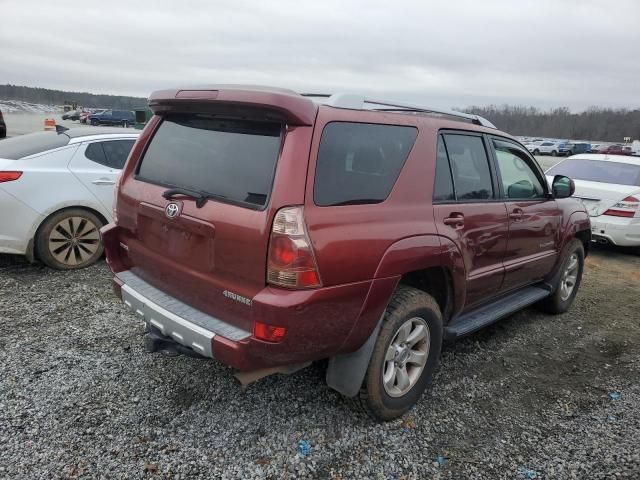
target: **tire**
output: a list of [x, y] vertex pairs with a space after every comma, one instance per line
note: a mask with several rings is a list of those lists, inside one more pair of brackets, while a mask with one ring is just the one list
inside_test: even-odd
[[540, 155], [540, 151], [537, 149], [536, 148], [533, 152], [533, 153], [535, 156], [539, 156]]
[[554, 150], [551, 152], [551, 156], [553, 157], [557, 157], [558, 153], [556, 150]]
[[[399, 286], [387, 308], [360, 393], [351, 401], [355, 407], [377, 420], [387, 421], [401, 416], [415, 404], [429, 385], [439, 365], [443, 334], [442, 316], [438, 305], [432, 297], [423, 291], [405, 286]], [[408, 335], [404, 337], [418, 339], [411, 347], [401, 347], [403, 332]], [[390, 379], [385, 387], [384, 377], [386, 374]], [[404, 367], [398, 367], [397, 356]], [[425, 362], [420, 366], [420, 353]], [[404, 390], [402, 383], [409, 382]], [[400, 374], [403, 369], [406, 376]]]
[[99, 230], [105, 224], [102, 220], [90, 211], [79, 208], [70, 208], [58, 212], [47, 218], [39, 228], [35, 241], [36, 253], [39, 259], [49, 267], [61, 270], [78, 269], [86, 267], [96, 262], [102, 255], [104, 251]]
[[[566, 312], [572, 305], [579, 289], [584, 268], [584, 248], [582, 242], [574, 238], [565, 250], [565, 256], [561, 268], [561, 272], [557, 283], [554, 287], [553, 293], [536, 304], [539, 309], [547, 313], [554, 314], [560, 314]], [[567, 281], [573, 275], [573, 285], [568, 295], [564, 287]], [[574, 269], [570, 268], [574, 259], [577, 262]]]
[[96, 120], [91, 119], [93, 120], [91, 120], [91, 125], [94, 126], [98, 126], [99, 124], [100, 123]]
[[573, 155], [573, 152], [572, 151], [568, 151], [566, 154], [567, 157], [569, 157]]

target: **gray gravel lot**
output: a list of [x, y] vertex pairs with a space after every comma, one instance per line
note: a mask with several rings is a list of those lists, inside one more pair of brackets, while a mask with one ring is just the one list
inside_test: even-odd
[[[431, 390], [413, 411], [400, 420], [380, 425], [352, 412], [345, 401], [323, 384], [323, 365], [316, 365], [291, 376], [271, 376], [243, 390], [226, 367], [210, 361], [142, 352], [142, 326], [121, 305], [110, 290], [110, 276], [104, 262], [83, 271], [57, 272], [7, 256], [0, 256], [0, 478], [332, 478], [414, 479], [435, 478], [640, 478], [640, 321], [639, 306], [640, 256], [625, 251], [599, 249], [590, 255], [582, 289], [571, 312], [560, 317], [547, 316], [530, 309], [445, 349], [442, 367]], [[300, 439], [310, 443], [311, 451], [305, 458], [297, 452]], [[619, 400], [608, 397], [613, 391], [620, 394]]]

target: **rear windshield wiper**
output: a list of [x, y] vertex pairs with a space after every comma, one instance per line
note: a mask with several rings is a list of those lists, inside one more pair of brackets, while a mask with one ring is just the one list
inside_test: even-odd
[[197, 201], [195, 203], [197, 208], [202, 208], [208, 199], [227, 198], [221, 195], [215, 195], [205, 192], [197, 191], [178, 187], [169, 189], [163, 192], [162, 196], [168, 200], [173, 199], [177, 195], [181, 195], [193, 198]]

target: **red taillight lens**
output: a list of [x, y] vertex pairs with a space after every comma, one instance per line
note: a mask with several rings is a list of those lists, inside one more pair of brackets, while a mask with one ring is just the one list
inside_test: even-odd
[[17, 180], [21, 177], [23, 172], [19, 171], [0, 171], [0, 183], [13, 181]]
[[13, 181], [17, 180], [21, 177], [23, 172], [19, 171], [0, 171], [0, 183]]
[[636, 216], [640, 213], [640, 201], [638, 198], [631, 196], [625, 198], [621, 201], [617, 203], [611, 208], [604, 212], [604, 215], [632, 218]]
[[290, 288], [311, 288], [321, 286], [321, 281], [313, 249], [304, 222], [302, 207], [287, 207], [278, 211], [274, 219], [270, 241], [267, 270], [267, 283], [274, 285]]
[[254, 329], [253, 336], [258, 339], [264, 341], [275, 343], [281, 342], [286, 334], [286, 328], [284, 327], [275, 326], [256, 321], [254, 325]]

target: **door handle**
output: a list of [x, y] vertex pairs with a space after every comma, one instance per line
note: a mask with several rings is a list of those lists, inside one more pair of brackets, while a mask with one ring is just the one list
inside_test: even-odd
[[92, 181], [92, 184], [97, 185], [115, 185], [115, 180], [111, 180], [106, 178], [102, 178]]
[[524, 211], [519, 208], [515, 208], [511, 214], [509, 214], [509, 218], [515, 221], [522, 221], [524, 216]]
[[443, 220], [443, 224], [457, 228], [462, 227], [464, 224], [464, 217], [462, 214], [458, 213], [452, 213], [449, 217], [445, 217]]

